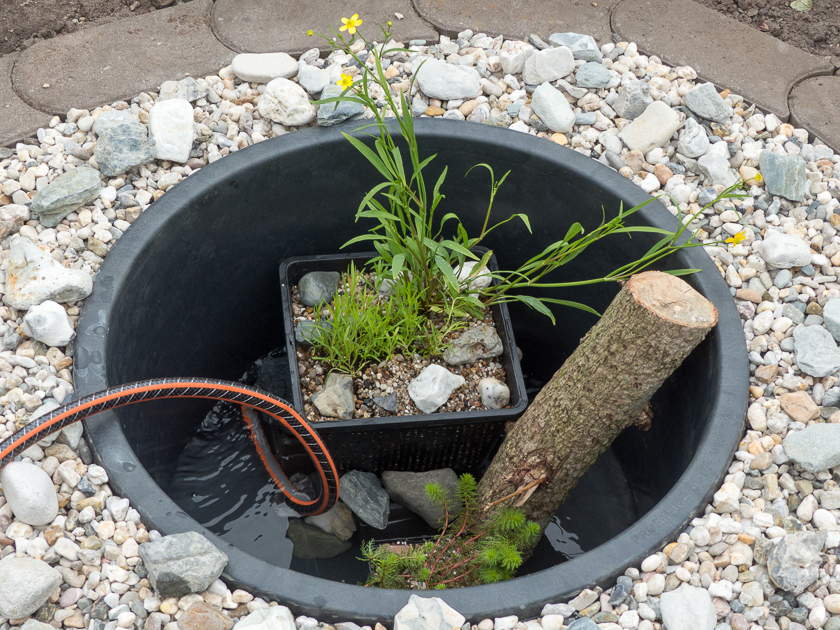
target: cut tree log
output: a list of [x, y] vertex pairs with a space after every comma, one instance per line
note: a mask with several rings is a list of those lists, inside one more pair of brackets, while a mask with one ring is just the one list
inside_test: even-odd
[[650, 398], [718, 322], [718, 312], [712, 304], [680, 278], [659, 271], [648, 271], [634, 276], [626, 283], [599, 321], [586, 335], [577, 348], [541, 391], [520, 419], [514, 424], [477, 488], [477, 504], [481, 511], [480, 522], [504, 506], [516, 506], [545, 530], [551, 518], [583, 475], [624, 429], [631, 425], [650, 426]]

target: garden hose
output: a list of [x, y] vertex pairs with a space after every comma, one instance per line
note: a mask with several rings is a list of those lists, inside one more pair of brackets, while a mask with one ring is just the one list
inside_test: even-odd
[[[240, 405], [253, 442], [263, 465], [291, 508], [302, 515], [318, 515], [334, 506], [338, 498], [339, 486], [337, 469], [320, 437], [294, 410], [288, 403], [260, 390], [234, 382], [211, 379], [187, 378], [162, 378], [142, 381], [116, 386], [86, 396], [62, 406], [36, 419], [0, 443], [0, 469], [33, 444], [73, 423], [106, 410], [150, 400], [173, 398], [201, 398], [233, 403]], [[271, 452], [257, 415], [252, 410], [259, 411], [284, 427], [302, 444], [316, 468], [319, 481], [318, 495], [314, 499], [298, 491], [285, 474]]]

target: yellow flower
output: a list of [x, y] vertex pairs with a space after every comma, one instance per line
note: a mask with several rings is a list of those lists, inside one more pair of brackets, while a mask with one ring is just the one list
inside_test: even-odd
[[309, 37], [313, 36], [313, 30], [311, 29], [310, 28], [307, 32], [307, 36]]
[[340, 27], [340, 31], [348, 31], [349, 34], [354, 35], [358, 26], [362, 25], [362, 19], [359, 19], [359, 14], [355, 14], [350, 18], [341, 18], [342, 26]]
[[726, 243], [731, 243], [736, 245], [742, 242], [746, 237], [746, 230], [742, 230], [730, 237], [725, 240]]
[[341, 88], [345, 89], [351, 87], [353, 84], [353, 80], [347, 73], [342, 73], [341, 78], [337, 83]]
[[391, 27], [393, 25], [392, 21], [389, 20], [387, 23], [387, 26]]
[[763, 180], [763, 176], [759, 173], [756, 173], [756, 174], [753, 179], [758, 183], [759, 183]]

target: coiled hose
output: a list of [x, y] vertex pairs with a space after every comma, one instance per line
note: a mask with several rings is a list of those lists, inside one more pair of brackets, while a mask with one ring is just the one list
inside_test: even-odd
[[[187, 378], [163, 378], [136, 382], [108, 388], [68, 403], [36, 419], [0, 443], [0, 469], [33, 444], [73, 423], [106, 410], [150, 400], [173, 398], [201, 398], [234, 403], [240, 405], [253, 442], [262, 463], [292, 509], [302, 515], [313, 515], [322, 513], [335, 505], [339, 492], [338, 472], [323, 442], [313, 428], [297, 414], [288, 403], [261, 390], [233, 382], [211, 379]], [[286, 428], [303, 446], [315, 466], [319, 481], [318, 496], [314, 499], [298, 491], [285, 474], [271, 452], [259, 419], [251, 410], [263, 412], [268, 418]]]

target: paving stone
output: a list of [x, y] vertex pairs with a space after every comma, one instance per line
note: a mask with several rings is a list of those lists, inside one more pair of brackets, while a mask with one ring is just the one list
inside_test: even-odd
[[509, 38], [523, 39], [534, 32], [546, 41], [554, 33], [574, 32], [593, 36], [600, 46], [611, 41], [610, 12], [619, 0], [605, 0], [597, 2], [566, 2], [549, 4], [542, 0], [520, 0], [516, 2], [488, 3], [481, 0], [418, 0], [414, 3], [420, 16], [446, 34], [457, 33], [470, 28], [474, 33], [483, 32], [493, 36], [502, 34]]
[[836, 151], [840, 151], [840, 75], [815, 77], [807, 79], [795, 87], [790, 95], [791, 122], [798, 127], [803, 127], [821, 139]]
[[136, 96], [140, 91], [157, 90], [163, 81], [213, 74], [232, 60], [234, 53], [220, 44], [211, 31], [206, 20], [212, 6], [212, 0], [196, 0], [154, 12], [84, 29], [40, 42], [23, 51], [15, 66], [12, 81], [16, 91], [32, 105], [51, 113], [64, 114], [72, 107], [89, 108]]
[[52, 116], [29, 106], [15, 93], [12, 87], [12, 71], [17, 55], [0, 56], [0, 146], [12, 146], [17, 141], [34, 134], [39, 127], [46, 127]]
[[[282, 51], [293, 55], [297, 55], [316, 46], [323, 50], [328, 50], [326, 43], [319, 37], [307, 37], [308, 29], [328, 35], [330, 26], [337, 30], [341, 25], [340, 18], [356, 13], [363, 19], [362, 32], [367, 38], [382, 39], [377, 23], [385, 24], [389, 20], [393, 21], [392, 36], [397, 40], [406, 43], [417, 39], [438, 42], [438, 34], [420, 19], [413, 9], [410, 0], [397, 0], [386, 5], [375, 0], [365, 0], [353, 4], [352, 8], [343, 3], [322, 3], [303, 5], [297, 10], [283, 12], [282, 19], [278, 19], [277, 4], [262, 0], [217, 0], [212, 11], [212, 28], [219, 41], [236, 51], [258, 53]], [[394, 12], [400, 12], [405, 18], [400, 20], [395, 17]]]
[[830, 73], [834, 67], [823, 58], [807, 53], [690, 0], [625, 0], [616, 8], [612, 18], [613, 27], [622, 40], [636, 42], [640, 49], [657, 55], [667, 63], [678, 65], [691, 65], [701, 77], [723, 87], [728, 87], [748, 100], [786, 120], [789, 116], [788, 95], [795, 84], [804, 77]]

